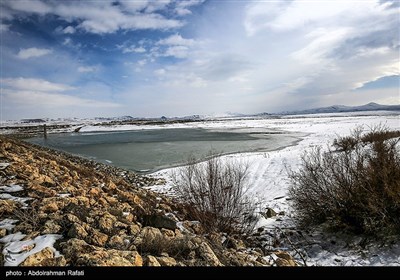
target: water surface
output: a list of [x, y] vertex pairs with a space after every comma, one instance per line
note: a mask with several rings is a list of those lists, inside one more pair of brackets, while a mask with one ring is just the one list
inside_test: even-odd
[[160, 129], [114, 132], [68, 133], [50, 134], [47, 139], [37, 137], [27, 140], [33, 143], [54, 148], [77, 155], [138, 172], [147, 173], [171, 166], [184, 164], [191, 155], [201, 158], [206, 158], [211, 151], [224, 154], [257, 151], [267, 151], [281, 148], [290, 145], [298, 139], [294, 133], [287, 133], [260, 129], [232, 130], [214, 130], [194, 128], [178, 128], [176, 129]]

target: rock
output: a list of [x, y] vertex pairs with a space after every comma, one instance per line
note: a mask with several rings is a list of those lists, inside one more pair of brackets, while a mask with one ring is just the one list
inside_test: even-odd
[[105, 249], [104, 247], [100, 247], [87, 244], [85, 241], [74, 238], [60, 244], [62, 252], [70, 265], [75, 266], [143, 266], [143, 259], [137, 251], [127, 251], [111, 249]]
[[163, 236], [160, 231], [159, 229], [151, 227], [144, 227], [140, 233], [140, 236], [145, 240], [161, 240]]
[[157, 259], [153, 256], [149, 255], [146, 258], [146, 263], [145, 261], [146, 266], [154, 267], [158, 267], [161, 266]]
[[232, 237], [229, 237], [225, 240], [224, 245], [228, 248], [233, 248], [235, 250], [243, 250], [247, 248], [242, 240], [237, 240]]
[[108, 239], [108, 235], [105, 234], [101, 232], [96, 229], [91, 228], [90, 230], [90, 234], [84, 239], [90, 244], [91, 244], [103, 247], [106, 243]]
[[143, 218], [143, 225], [146, 226], [158, 228], [163, 228], [173, 230], [177, 229], [177, 226], [175, 221], [163, 215], [159, 215], [153, 214], [155, 215], [144, 215]]
[[109, 247], [116, 249], [121, 249], [125, 247], [125, 244], [123, 238], [118, 235], [114, 235], [109, 239], [107, 243]]
[[38, 252], [27, 257], [20, 265], [21, 266], [40, 266], [44, 265], [42, 263], [44, 260], [51, 259], [54, 257], [54, 253], [52, 248], [48, 247], [47, 247], [42, 250]]
[[275, 260], [277, 266], [297, 266], [296, 262], [295, 261], [291, 255], [290, 255], [286, 252], [280, 251], [275, 252], [273, 253], [279, 258]]
[[110, 234], [112, 233], [114, 229], [114, 225], [117, 219], [115, 217], [108, 213], [107, 213], [102, 217], [100, 218], [99, 223], [99, 229], [103, 232]]
[[174, 238], [175, 236], [175, 235], [174, 231], [167, 229], [163, 228], [160, 230], [164, 237], [170, 238]]
[[45, 212], [46, 213], [52, 213], [58, 211], [59, 209], [56, 203], [54, 202], [46, 204], [41, 207], [41, 211]]
[[196, 251], [197, 251], [198, 255], [206, 261], [206, 263], [210, 265], [211, 266], [222, 266], [222, 264], [213, 251], [207, 243], [203, 242], [199, 244], [199, 246]]
[[76, 223], [74, 223], [71, 227], [69, 231], [68, 232], [68, 236], [72, 238], [84, 239], [88, 234], [84, 227]]
[[262, 214], [265, 218], [271, 218], [277, 215], [277, 213], [271, 208], [267, 208], [266, 212]]
[[136, 224], [133, 224], [129, 226], [128, 229], [128, 234], [133, 235], [137, 235], [140, 231], [140, 227]]
[[176, 260], [174, 258], [165, 256], [160, 256], [162, 257], [157, 257], [156, 259], [161, 266], [176, 266], [177, 264]]
[[60, 257], [44, 259], [41, 263], [42, 266], [47, 266], [45, 267], [52, 266], [66, 266], [66, 264], [67, 264], [65, 259], [64, 256], [58, 256]]
[[44, 229], [43, 228], [42, 234], [46, 234], [57, 233], [61, 230], [61, 226], [56, 223], [52, 220], [49, 220], [45, 222]]
[[5, 235], [6, 237], [7, 231], [5, 228], [3, 228], [1, 229], [0, 230], [0, 238], [4, 237]]

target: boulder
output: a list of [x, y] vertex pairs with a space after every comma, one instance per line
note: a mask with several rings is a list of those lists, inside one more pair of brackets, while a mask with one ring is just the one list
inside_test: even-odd
[[149, 255], [146, 258], [146, 263], [145, 261], [146, 266], [157, 267], [161, 266], [157, 259], [153, 256]]
[[198, 248], [196, 249], [197, 253], [205, 262], [211, 266], [222, 266], [222, 264], [213, 251], [210, 247], [206, 242], [201, 242], [203, 243], [200, 243]]
[[48, 259], [52, 259], [54, 256], [54, 252], [52, 248], [48, 247], [47, 247], [42, 250], [27, 257], [20, 265], [21, 266], [43, 266], [42, 262]]
[[163, 228], [173, 230], [177, 229], [177, 226], [175, 221], [170, 218], [163, 215], [160, 215], [154, 214], [152, 215], [145, 215], [142, 217], [143, 221], [143, 225], [146, 226], [157, 228]]
[[112, 233], [114, 229], [114, 225], [117, 219], [115, 217], [108, 213], [107, 213], [102, 217], [100, 218], [99, 223], [99, 229], [103, 232], [110, 234]]
[[78, 224], [79, 223], [73, 223], [69, 231], [68, 232], [68, 236], [72, 238], [84, 239], [85, 238], [89, 235], [88, 234], [84, 227]]
[[162, 256], [160, 257], [156, 257], [156, 259], [161, 266], [176, 266], [177, 264], [176, 260], [174, 258], [166, 256]]
[[279, 266], [297, 266], [297, 265], [294, 259], [291, 255], [286, 252], [280, 251], [275, 252], [273, 253], [278, 257], [275, 261], [278, 267]]
[[267, 208], [266, 212], [262, 214], [265, 218], [271, 218], [277, 215], [277, 213], [271, 208]]
[[56, 222], [52, 220], [49, 220], [45, 222], [44, 229], [43, 228], [42, 234], [47, 234], [56, 233], [60, 232], [61, 228], [61, 226], [56, 223]]

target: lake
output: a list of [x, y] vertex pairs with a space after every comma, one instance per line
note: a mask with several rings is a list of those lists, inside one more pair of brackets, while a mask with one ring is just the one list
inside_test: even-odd
[[211, 152], [224, 154], [259, 151], [269, 151], [289, 146], [299, 139], [295, 133], [277, 131], [257, 128], [247, 129], [227, 129], [215, 130], [196, 128], [172, 128], [170, 129], [148, 129], [131, 131], [71, 133], [49, 134], [47, 140], [40, 137], [28, 139], [29, 142], [53, 148], [115, 166], [141, 173], [150, 173], [165, 168], [184, 164], [191, 155], [201, 159], [205, 159]]

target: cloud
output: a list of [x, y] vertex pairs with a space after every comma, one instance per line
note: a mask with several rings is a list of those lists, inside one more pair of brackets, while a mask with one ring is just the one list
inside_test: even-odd
[[187, 15], [192, 14], [191, 10], [189, 8], [192, 6], [198, 5], [204, 2], [206, 0], [188, 0], [184, 1], [179, 1], [176, 6], [175, 11], [178, 15], [183, 16]]
[[7, 78], [1, 79], [1, 83], [5, 86], [11, 88], [19, 90], [44, 91], [53, 91], [57, 92], [71, 90], [75, 88], [68, 85], [56, 83], [53, 83], [42, 79], [26, 78], [18, 77], [20, 78]]
[[9, 31], [9, 29], [10, 25], [5, 24], [1, 23], [0, 24], [0, 32], [5, 32]]
[[22, 49], [18, 52], [17, 57], [21, 59], [26, 59], [40, 57], [52, 53], [52, 51], [53, 50], [49, 49], [29, 48], [27, 49]]
[[190, 39], [186, 39], [181, 36], [182, 35], [176, 34], [174, 35], [172, 35], [164, 39], [159, 40], [157, 43], [159, 45], [167, 45], [178, 46], [176, 45], [185, 46], [190, 46], [194, 45], [195, 41], [196, 40]]
[[67, 27], [63, 29], [63, 33], [66, 34], [74, 34], [76, 31], [74, 27], [72, 26], [67, 26]]
[[[54, 1], [48, 2], [36, 0], [28, 1], [16, 0], [14, 1], [6, 1], [2, 4], [2, 8], [9, 10], [9, 17], [17, 18], [32, 14], [45, 15], [55, 15], [60, 19], [70, 23], [76, 23], [78, 28], [90, 33], [102, 34], [113, 33], [120, 30], [131, 30], [158, 29], [162, 30], [178, 28], [184, 25], [184, 22], [172, 15], [168, 18], [162, 14], [169, 14], [160, 12], [169, 9], [169, 6], [174, 6], [182, 12], [177, 14], [187, 14], [189, 8], [199, 4], [204, 1], [183, 1], [188, 3], [183, 4], [179, 1], [67, 1]], [[63, 30], [65, 34], [72, 34], [75, 32], [75, 27], [69, 26]]]
[[98, 66], [81, 66], [79, 67], [78, 68], [78, 72], [83, 73], [96, 72], [98, 70]]
[[8, 101], [26, 106], [37, 106], [40, 108], [46, 107], [47, 108], [73, 107], [94, 108], [114, 108], [121, 107], [121, 105], [116, 103], [110, 102], [106, 102], [90, 99], [81, 98], [76, 96], [72, 96], [58, 93], [40, 92], [28, 90], [4, 90], [5, 97]]
[[125, 53], [145, 53], [146, 51], [146, 49], [145, 48], [141, 46], [137, 47], [134, 45], [130, 45], [132, 46], [116, 46], [121, 49], [122, 49], [122, 52]]

